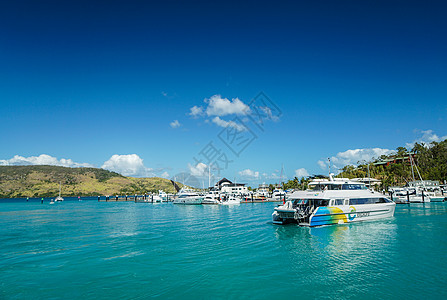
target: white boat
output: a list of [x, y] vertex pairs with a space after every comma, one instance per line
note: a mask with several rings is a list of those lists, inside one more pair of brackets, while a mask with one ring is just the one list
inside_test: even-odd
[[237, 205], [241, 203], [241, 199], [236, 197], [232, 195], [229, 195], [224, 198], [226, 199], [222, 201], [221, 204], [224, 205]]
[[204, 197], [199, 195], [199, 194], [190, 189], [186, 188], [182, 188], [177, 195], [173, 202], [173, 204], [193, 205], [197, 205], [202, 204]]
[[210, 190], [205, 196], [202, 202], [202, 204], [219, 204], [220, 202], [220, 192], [217, 190]]
[[167, 193], [162, 190], [159, 190], [159, 194], [158, 195], [160, 198], [162, 202], [168, 202], [168, 197]]
[[155, 203], [161, 203], [162, 201], [162, 199], [159, 195], [155, 194], [156, 195], [151, 195], [151, 201]]
[[392, 217], [394, 214], [396, 203], [379, 193], [367, 189], [365, 184], [353, 181], [340, 181], [334, 180], [331, 175], [329, 181], [321, 181], [314, 185], [313, 190], [299, 191], [292, 193], [289, 200], [284, 204], [275, 208], [272, 216], [274, 224], [296, 223], [301, 226], [315, 226], [350, 223], [353, 222], [374, 220]]
[[65, 198], [61, 197], [61, 183], [60, 181], [59, 195], [53, 200], [56, 202], [64, 201], [64, 199]]
[[286, 196], [286, 194], [282, 189], [278, 188], [278, 189], [273, 190], [272, 195], [272, 200], [275, 201], [283, 201]]

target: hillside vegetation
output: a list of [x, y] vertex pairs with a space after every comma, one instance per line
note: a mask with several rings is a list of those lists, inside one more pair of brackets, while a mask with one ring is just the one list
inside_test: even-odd
[[175, 192], [170, 180], [156, 177], [150, 178], [143, 178], [125, 177], [115, 172], [94, 168], [71, 168], [56, 166], [0, 166], [0, 198], [33, 197], [51, 197], [59, 194], [59, 181], [62, 185], [62, 196], [86, 196], [109, 195], [125, 195], [142, 194], [150, 192], [156, 192], [161, 189], [167, 192]]
[[[368, 177], [368, 166], [370, 177], [381, 180], [381, 186], [378, 188], [386, 190], [392, 186], [403, 186], [413, 180], [413, 172], [416, 180], [420, 180], [418, 172], [419, 172], [423, 180], [435, 180], [442, 184], [447, 180], [447, 140], [440, 142], [433, 142], [428, 145], [424, 144], [416, 143], [411, 150], [404, 147], [398, 147], [394, 153], [390, 155], [383, 155], [370, 161], [366, 161], [358, 162], [357, 165], [350, 165], [344, 166], [336, 177], [349, 178], [363, 178]], [[295, 177], [284, 184], [284, 188], [306, 189], [311, 178], [303, 178], [299, 179]], [[409, 156], [413, 157], [415, 166], [412, 171]]]
[[[403, 186], [413, 180], [413, 172], [416, 180], [419, 180], [419, 173], [423, 180], [435, 180], [442, 184], [447, 180], [447, 140], [440, 142], [433, 142], [428, 145], [416, 143], [412, 149], [407, 149], [404, 147], [398, 147], [395, 154], [386, 156], [384, 155], [369, 162], [365, 162], [361, 163], [357, 166], [345, 166], [342, 170], [338, 177], [345, 177], [349, 178], [360, 177], [367, 177], [368, 173], [368, 164], [370, 171], [370, 176], [382, 181], [381, 188], [386, 189], [391, 186]], [[414, 159], [414, 166], [412, 174], [411, 164], [409, 159], [400, 159], [407, 158], [411, 155]], [[389, 161], [389, 164], [380, 164], [385, 161]]]

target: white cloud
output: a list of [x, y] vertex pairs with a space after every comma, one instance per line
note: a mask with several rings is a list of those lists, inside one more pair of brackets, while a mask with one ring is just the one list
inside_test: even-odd
[[267, 180], [275, 180], [280, 179], [280, 175], [279, 177], [278, 172], [279, 171], [274, 172], [270, 174], [266, 173], [262, 173], [263, 178]]
[[406, 143], [406, 148], [410, 150], [413, 148], [415, 143], [424, 144], [428, 145], [432, 142], [440, 142], [446, 139], [447, 139], [447, 135], [445, 136], [440, 137], [431, 130], [424, 130], [426, 131], [421, 130], [420, 133], [422, 134], [421, 136], [411, 143]]
[[198, 163], [198, 164], [194, 166], [190, 164], [188, 164], [188, 167], [192, 176], [201, 177], [205, 176], [206, 173], [207, 175], [207, 170], [208, 166], [206, 164], [202, 163]]
[[[386, 149], [382, 148], [365, 148], [363, 149], [352, 149], [337, 153], [337, 155], [331, 157], [331, 162], [332, 166], [336, 169], [340, 169], [347, 165], [357, 165], [358, 162], [369, 162], [374, 158], [378, 158], [383, 155], [390, 155], [396, 152], [395, 150]], [[413, 148], [415, 143], [419, 143], [423, 144], [428, 145], [432, 142], [440, 142], [447, 139], [447, 135], [443, 136], [439, 136], [432, 131], [434, 130], [417, 131], [420, 132], [420, 137], [415, 140], [411, 143], [406, 143], [406, 148], [410, 150]], [[327, 170], [329, 165], [328, 161], [318, 160], [318, 164], [322, 170]]]
[[300, 168], [300, 169], [295, 170], [295, 177], [299, 178], [302, 177], [308, 177], [309, 175], [308, 171], [304, 168]]
[[178, 120], [174, 120], [174, 121], [170, 123], [170, 126], [173, 128], [177, 128], [181, 126], [181, 125]]
[[168, 172], [166, 171], [162, 173], [161, 176], [161, 177], [165, 178], [169, 178], [170, 176]]
[[237, 123], [233, 121], [226, 121], [217, 116], [212, 119], [212, 122], [219, 126], [224, 128], [231, 127], [241, 132], [247, 130], [245, 126]]
[[322, 170], [326, 170], [327, 168], [327, 163], [324, 161], [320, 160], [317, 162], [320, 167]]
[[[374, 158], [378, 158], [382, 155], [389, 155], [395, 152], [394, 150], [378, 148], [367, 148], [363, 149], [352, 149], [337, 153], [337, 155], [331, 157], [331, 162], [332, 166], [336, 169], [342, 168], [347, 165], [356, 165], [360, 162], [369, 162]], [[327, 170], [329, 165], [329, 161], [325, 161], [319, 160], [318, 164], [322, 170]]]
[[249, 179], [254, 180], [259, 178], [259, 173], [258, 171], [254, 171], [249, 169], [245, 169], [245, 170], [238, 172], [239, 176], [240, 176], [245, 179]]
[[233, 98], [235, 99], [230, 100], [226, 98], [222, 98], [221, 95], [215, 95], [204, 101], [208, 103], [208, 107], [206, 109], [206, 114], [209, 116], [223, 116], [235, 114], [236, 115], [246, 115], [250, 113], [250, 108], [238, 98]]
[[195, 118], [199, 116], [203, 115], [203, 107], [199, 106], [194, 106], [190, 108], [190, 113], [188, 114]]
[[75, 162], [70, 159], [65, 159], [63, 158], [59, 160], [55, 157], [50, 156], [45, 154], [42, 154], [38, 156], [25, 157], [16, 155], [12, 158], [8, 160], [0, 160], [0, 165], [51, 165], [55, 166], [74, 167], [93, 167], [93, 165], [86, 163], [79, 163]]
[[151, 174], [152, 169], [144, 167], [143, 160], [139, 156], [135, 154], [123, 155], [119, 155], [115, 154], [108, 160], [103, 164], [101, 168], [116, 172], [126, 176], [136, 176], [138, 177], [151, 176], [154, 174]]
[[267, 120], [271, 120], [277, 122], [275, 121], [279, 121], [279, 117], [274, 115], [273, 114], [271, 108], [270, 108], [266, 106], [262, 107], [259, 107], [259, 109], [263, 112], [266, 117]]
[[354, 165], [358, 162], [366, 162], [370, 161], [374, 158], [378, 158], [382, 155], [388, 155], [396, 151], [393, 150], [378, 148], [366, 148], [364, 149], [360, 149], [348, 150], [343, 152], [339, 152], [336, 156], [331, 158], [332, 163], [343, 166], [348, 165]]

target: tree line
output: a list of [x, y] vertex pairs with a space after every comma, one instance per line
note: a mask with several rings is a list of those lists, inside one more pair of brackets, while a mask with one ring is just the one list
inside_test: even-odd
[[[357, 165], [347, 165], [342, 168], [340, 173], [335, 177], [346, 178], [364, 178], [369, 177], [378, 179], [382, 182], [378, 189], [388, 190], [390, 186], [403, 186], [413, 180], [413, 175], [416, 180], [420, 180], [420, 176], [424, 180], [434, 180], [444, 184], [447, 179], [447, 140], [440, 142], [431, 142], [430, 144], [420, 143], [415, 143], [411, 150], [404, 147], [398, 147], [394, 153], [389, 155], [383, 155], [370, 161], [366, 161], [358, 162]], [[303, 190], [307, 188], [309, 183], [315, 176], [304, 178], [294, 178], [284, 183], [284, 189], [299, 189]], [[411, 164], [413, 159], [413, 170]]]

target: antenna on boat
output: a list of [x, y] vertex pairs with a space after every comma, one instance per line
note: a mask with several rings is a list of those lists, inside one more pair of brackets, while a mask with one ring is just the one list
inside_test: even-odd
[[331, 169], [331, 160], [332, 159], [328, 158], [329, 164], [329, 181], [334, 181], [332, 176]]

